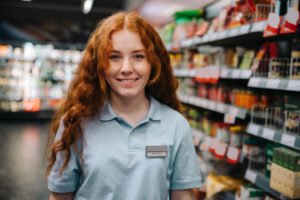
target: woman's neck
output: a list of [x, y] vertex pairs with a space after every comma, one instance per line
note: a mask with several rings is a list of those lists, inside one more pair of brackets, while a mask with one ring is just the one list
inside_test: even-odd
[[118, 116], [122, 118], [128, 123], [132, 126], [134, 126], [145, 117], [149, 110], [150, 105], [150, 101], [145, 95], [141, 95], [137, 97], [131, 98], [124, 98], [111, 94], [109, 100], [113, 110]]

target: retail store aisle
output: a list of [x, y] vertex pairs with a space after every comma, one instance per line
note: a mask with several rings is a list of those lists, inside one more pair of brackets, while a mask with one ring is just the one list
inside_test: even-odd
[[46, 163], [44, 156], [47, 139], [47, 133], [49, 125], [49, 122], [24, 122], [0, 121], [0, 200], [36, 200], [47, 199], [48, 193], [46, 186], [46, 180], [44, 171]]

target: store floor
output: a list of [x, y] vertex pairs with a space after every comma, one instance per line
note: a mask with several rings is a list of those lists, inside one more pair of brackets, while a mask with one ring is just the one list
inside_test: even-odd
[[46, 144], [47, 142], [47, 135], [49, 124], [48, 122], [24, 122], [0, 121], [0, 200], [42, 200], [47, 199], [48, 195], [47, 186], [46, 188], [45, 168], [46, 162], [44, 158]]

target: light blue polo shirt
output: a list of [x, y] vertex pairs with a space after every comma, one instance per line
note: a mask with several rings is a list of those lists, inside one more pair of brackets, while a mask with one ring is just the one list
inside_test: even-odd
[[[77, 200], [167, 200], [169, 196], [169, 190], [178, 190], [196, 188], [200, 187], [202, 180], [200, 170], [192, 140], [189, 124], [181, 114], [151, 97], [149, 113], [134, 128], [114, 113], [109, 103], [105, 105], [101, 113], [97, 116], [86, 121], [82, 124], [85, 141], [83, 148], [83, 155], [84, 163], [80, 164], [77, 155], [71, 150], [71, 158], [67, 167], [60, 177], [59, 170], [63, 162], [63, 157], [61, 151], [57, 155], [57, 160], [48, 178], [48, 189], [53, 192], [61, 193], [72, 192], [76, 191], [75, 198]], [[166, 157], [147, 157], [146, 150], [146, 146], [154, 146], [157, 145], [162, 145], [167, 147], [167, 153]], [[57, 138], [59, 138], [63, 130], [62, 124], [58, 131]]]

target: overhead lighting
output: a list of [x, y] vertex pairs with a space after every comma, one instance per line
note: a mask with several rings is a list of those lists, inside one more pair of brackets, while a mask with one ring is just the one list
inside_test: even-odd
[[22, 0], [20, 1], [27, 2], [31, 2], [33, 0]]
[[88, 14], [91, 10], [93, 5], [93, 1], [95, 0], [82, 0], [82, 10], [84, 14]]

